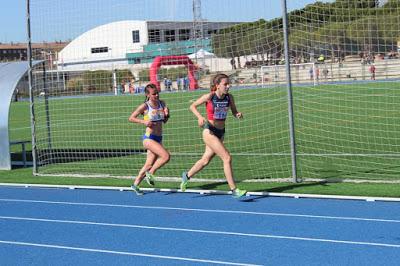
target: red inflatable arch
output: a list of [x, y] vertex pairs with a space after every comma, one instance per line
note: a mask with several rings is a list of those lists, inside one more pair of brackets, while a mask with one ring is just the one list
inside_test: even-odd
[[189, 57], [184, 55], [180, 55], [182, 56], [156, 56], [150, 68], [150, 82], [156, 85], [159, 91], [160, 89], [160, 84], [157, 78], [158, 69], [163, 65], [184, 65], [188, 68], [188, 72], [189, 86], [190, 90], [194, 90], [198, 88], [198, 84], [196, 78], [195, 80], [194, 72], [196, 69], [196, 67]]

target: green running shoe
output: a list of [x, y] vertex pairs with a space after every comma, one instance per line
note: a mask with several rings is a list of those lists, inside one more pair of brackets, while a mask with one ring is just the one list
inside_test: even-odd
[[155, 185], [155, 179], [154, 175], [148, 172], [146, 172], [145, 175], [145, 179], [148, 185], [153, 186]]
[[187, 172], [183, 172], [182, 175], [182, 181], [180, 185], [181, 191], [184, 192], [186, 191], [187, 185], [189, 181], [189, 176], [188, 178]]
[[141, 191], [140, 190], [139, 186], [137, 186], [133, 184], [131, 187], [132, 189], [136, 194], [136, 195], [140, 196], [145, 194]]
[[238, 188], [234, 189], [232, 192], [232, 196], [237, 199], [241, 198], [246, 195], [247, 191], [246, 190], [242, 190]]

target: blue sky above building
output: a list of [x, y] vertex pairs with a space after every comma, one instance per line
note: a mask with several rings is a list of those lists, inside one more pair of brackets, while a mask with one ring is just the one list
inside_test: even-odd
[[[109, 0], [71, 0], [67, 1], [61, 0], [31, 0], [32, 41], [36, 42], [47, 41], [71, 40], [88, 30], [100, 25], [120, 20], [168, 20], [189, 21], [193, 20], [192, 7], [192, 0], [114, 0], [111, 5]], [[252, 0], [248, 1], [236, 0], [202, 0], [202, 18], [211, 21], [254, 21], [261, 18], [270, 19], [281, 16], [281, 0]], [[13, 42], [26, 42], [26, 1], [22, 0], [15, 1], [4, 1], [0, 13], [0, 25], [8, 25], [0, 28], [0, 42], [6, 43]], [[287, 0], [288, 10], [298, 9], [317, 1], [313, 0]], [[47, 26], [54, 25], [54, 27]]]

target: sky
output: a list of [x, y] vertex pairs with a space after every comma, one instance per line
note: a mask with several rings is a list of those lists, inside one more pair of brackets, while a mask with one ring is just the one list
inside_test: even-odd
[[[32, 42], [67, 40], [71, 40], [88, 30], [100, 25], [119, 20], [166, 20], [189, 21], [193, 20], [192, 7], [192, 0], [74, 0], [30, 0]], [[281, 16], [282, 10], [281, 0], [201, 0], [201, 6], [202, 18], [211, 21], [253, 21], [263, 18], [267, 20]], [[0, 14], [0, 43], [21, 42], [27, 42], [26, 23], [26, 0], [0, 0], [1, 5]], [[316, 0], [287, 0], [288, 10], [303, 8], [308, 4], [316, 2]], [[331, 2], [334, 0], [326, 0]]]

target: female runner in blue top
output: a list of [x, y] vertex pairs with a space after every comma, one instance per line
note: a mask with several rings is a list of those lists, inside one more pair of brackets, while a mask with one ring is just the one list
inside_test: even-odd
[[[153, 84], [149, 83], [145, 88], [146, 100], [133, 112], [129, 118], [130, 123], [131, 122], [142, 124], [146, 126], [145, 134], [143, 136], [143, 145], [147, 152], [147, 156], [145, 164], [139, 172], [132, 186], [132, 188], [136, 194], [140, 195], [144, 194], [139, 190], [139, 184], [144, 178], [149, 185], [154, 186], [154, 174], [157, 170], [168, 162], [170, 158], [170, 154], [164, 147], [162, 144], [162, 127], [163, 123], [166, 123], [169, 117], [169, 110], [166, 105], [165, 102], [159, 99], [159, 93], [157, 87]], [[138, 118], [139, 115], [143, 115], [143, 119]]]
[[[230, 108], [233, 116], [239, 119], [243, 118], [242, 113], [238, 112], [235, 103], [233, 96], [229, 92], [229, 77], [224, 74], [218, 74], [213, 78], [212, 83], [211, 92], [202, 96], [193, 103], [190, 107], [190, 109], [197, 118], [199, 127], [203, 128], [203, 140], [205, 144], [205, 151], [201, 159], [196, 162], [188, 172], [183, 172], [182, 177], [181, 190], [185, 192], [189, 179], [192, 177], [206, 166], [212, 160], [215, 155], [219, 156], [223, 162], [224, 174], [234, 197], [239, 198], [245, 195], [246, 191], [237, 188], [234, 180], [231, 162], [232, 160], [231, 155], [224, 145], [223, 142], [225, 131], [225, 121]], [[207, 119], [201, 115], [197, 108], [197, 107], [203, 104], [206, 104]]]

